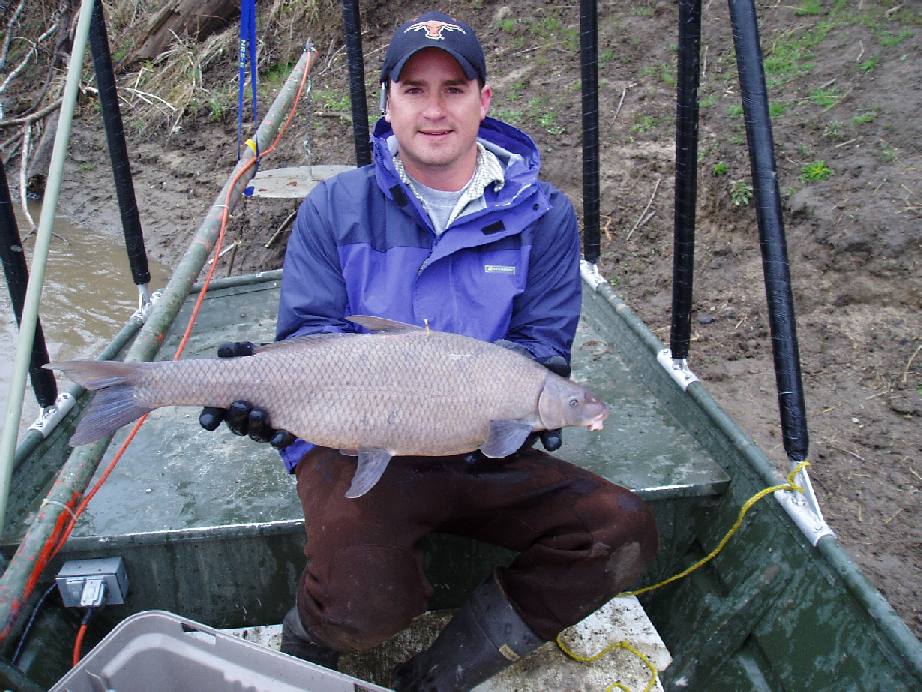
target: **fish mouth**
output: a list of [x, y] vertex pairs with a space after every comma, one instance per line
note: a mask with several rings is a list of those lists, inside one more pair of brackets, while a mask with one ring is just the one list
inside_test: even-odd
[[585, 426], [588, 431], [599, 431], [603, 429], [605, 420], [608, 416], [609, 410], [607, 406], [603, 405], [602, 409], [592, 418], [589, 421]]

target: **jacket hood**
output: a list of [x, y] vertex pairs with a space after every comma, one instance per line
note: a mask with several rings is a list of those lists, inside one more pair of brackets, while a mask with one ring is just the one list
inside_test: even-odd
[[[515, 197], [524, 188], [537, 182], [541, 164], [539, 151], [533, 140], [524, 132], [508, 124], [487, 116], [482, 122], [478, 134], [479, 141], [503, 163], [506, 180], [503, 191]], [[383, 191], [390, 196], [393, 187], [402, 183], [394, 165], [393, 156], [397, 149], [397, 144], [390, 124], [382, 117], [376, 123], [372, 137], [373, 153], [377, 180]]]

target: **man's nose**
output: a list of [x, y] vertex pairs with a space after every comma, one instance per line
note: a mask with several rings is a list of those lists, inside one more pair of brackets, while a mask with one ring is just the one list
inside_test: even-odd
[[445, 111], [441, 94], [432, 94], [427, 100], [423, 112], [424, 117], [431, 119], [436, 119], [442, 117]]

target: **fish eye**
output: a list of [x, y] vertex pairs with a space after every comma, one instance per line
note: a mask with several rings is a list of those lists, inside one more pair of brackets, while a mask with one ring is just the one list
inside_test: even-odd
[[575, 408], [579, 405], [579, 401], [577, 398], [573, 397], [568, 400], [568, 406], [571, 408]]

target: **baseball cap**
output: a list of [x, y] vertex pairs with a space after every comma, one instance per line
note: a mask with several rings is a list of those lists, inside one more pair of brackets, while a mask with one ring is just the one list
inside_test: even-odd
[[388, 47], [381, 70], [381, 82], [399, 81], [399, 77], [406, 63], [415, 53], [426, 48], [439, 48], [452, 55], [459, 64], [468, 79], [479, 79], [482, 83], [486, 83], [486, 65], [483, 51], [479, 41], [472, 27], [463, 21], [455, 19], [441, 12], [427, 12], [403, 24], [395, 32]]

